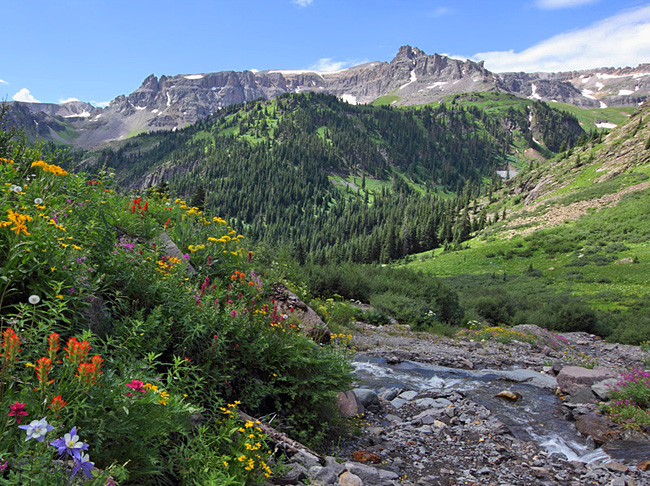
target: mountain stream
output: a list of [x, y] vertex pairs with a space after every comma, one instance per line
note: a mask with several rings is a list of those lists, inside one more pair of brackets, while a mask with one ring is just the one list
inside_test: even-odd
[[[385, 359], [360, 356], [354, 361], [355, 375], [363, 387], [378, 390], [385, 388], [396, 388], [421, 392], [443, 393], [456, 391], [461, 392], [474, 401], [486, 407], [504, 423], [515, 437], [521, 440], [533, 442], [550, 453], [562, 454], [567, 460], [587, 463], [598, 462], [629, 455], [628, 450], [604, 452], [601, 448], [596, 448], [580, 434], [571, 423], [565, 420], [560, 401], [553, 391], [552, 380], [545, 380], [545, 375], [524, 370], [466, 370], [406, 361], [391, 365]], [[516, 401], [505, 400], [494, 395], [505, 389], [520, 394], [522, 398]]]

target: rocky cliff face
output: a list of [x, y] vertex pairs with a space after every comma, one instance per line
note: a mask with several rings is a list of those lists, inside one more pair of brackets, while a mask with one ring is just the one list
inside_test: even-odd
[[269, 99], [285, 93], [296, 93], [312, 91], [333, 94], [350, 103], [370, 103], [382, 97], [391, 104], [406, 105], [429, 103], [453, 94], [476, 91], [497, 91], [549, 102], [564, 102], [587, 107], [634, 105], [641, 103], [650, 94], [650, 65], [646, 64], [633, 68], [616, 69], [610, 68], [562, 73], [493, 73], [485, 69], [482, 62], [462, 61], [436, 54], [428, 55], [416, 47], [403, 46], [391, 62], [370, 62], [337, 72], [327, 73], [311, 71], [225, 71], [213, 73], [155, 77], [151, 75], [145, 79], [140, 87], [128, 96], [120, 95], [103, 110], [82, 102], [72, 102], [61, 105], [11, 102], [11, 119], [26, 128], [32, 136], [85, 148], [94, 147], [111, 140], [126, 138], [138, 132], [179, 128], [198, 121], [229, 105], [253, 100], [261, 97]]

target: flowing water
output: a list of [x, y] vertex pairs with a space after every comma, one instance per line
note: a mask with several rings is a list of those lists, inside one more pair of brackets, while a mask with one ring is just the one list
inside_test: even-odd
[[[526, 382], [514, 383], [505, 379], [513, 376], [513, 371], [489, 370], [466, 370], [436, 366], [406, 361], [392, 365], [380, 358], [358, 357], [354, 363], [356, 376], [363, 386], [377, 390], [384, 387], [404, 388], [420, 392], [438, 393], [456, 391], [462, 392], [469, 398], [491, 410], [509, 429], [514, 436], [522, 440], [533, 441], [548, 452], [562, 454], [567, 460], [590, 463], [611, 458], [601, 449], [595, 449], [564, 417], [561, 404], [551, 388], [550, 382], [542, 380], [536, 385]], [[522, 394], [522, 398], [514, 402], [495, 397], [496, 394], [505, 389]], [[525, 375], [527, 371], [519, 370]], [[518, 375], [517, 379], [525, 379]]]

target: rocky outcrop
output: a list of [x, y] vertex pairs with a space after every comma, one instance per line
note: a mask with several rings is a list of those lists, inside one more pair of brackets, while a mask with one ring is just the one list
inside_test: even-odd
[[293, 318], [297, 320], [302, 331], [316, 342], [326, 344], [330, 342], [331, 334], [327, 326], [315, 312], [284, 285], [280, 283], [273, 283], [271, 298], [275, 306], [275, 312], [280, 315]]
[[607, 367], [597, 366], [592, 369], [576, 366], [565, 366], [560, 372], [557, 377], [557, 383], [562, 392], [570, 394], [575, 393], [579, 388], [587, 387], [607, 379], [619, 377], [619, 373], [612, 369]]
[[[647, 98], [650, 91], [650, 65], [622, 69], [604, 68], [591, 70], [559, 73], [492, 73], [480, 62], [453, 59], [439, 54], [428, 55], [418, 48], [405, 45], [390, 62], [370, 62], [335, 72], [269, 70], [265, 71], [229, 71], [156, 77], [150, 74], [132, 94], [118, 96], [105, 108], [96, 108], [87, 103], [75, 101], [59, 105], [51, 104], [10, 102], [10, 106], [22, 106], [27, 117], [10, 115], [10, 119], [33, 135], [37, 131], [43, 140], [54, 140], [83, 148], [91, 148], [111, 140], [118, 140], [139, 132], [179, 128], [201, 120], [227, 106], [260, 98], [271, 99], [285, 93], [315, 92], [331, 94], [351, 103], [369, 103], [388, 95], [394, 105], [413, 105], [433, 102], [454, 94], [478, 91], [496, 91], [540, 101], [569, 103], [584, 107], [635, 106]], [[40, 127], [45, 117], [49, 117], [47, 128]]]

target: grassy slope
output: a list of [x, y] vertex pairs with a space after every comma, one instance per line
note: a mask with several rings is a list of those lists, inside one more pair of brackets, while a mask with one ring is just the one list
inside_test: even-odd
[[[461, 299], [469, 307], [477, 296], [503, 292], [516, 296], [535, 294], [567, 292], [584, 300], [594, 309], [619, 311], [632, 317], [646, 308], [641, 303], [649, 298], [648, 279], [650, 272], [650, 225], [647, 215], [650, 210], [650, 152], [644, 148], [650, 136], [650, 127], [642, 122], [650, 108], [646, 106], [631, 118], [628, 124], [615, 130], [599, 144], [588, 144], [567, 157], [523, 174], [486, 206], [488, 214], [507, 209], [507, 218], [494, 224], [468, 242], [465, 250], [445, 252], [441, 249], [417, 256], [408, 266], [444, 278], [460, 291]], [[525, 205], [526, 197], [534, 187], [539, 194], [533, 203]], [[635, 259], [638, 263], [614, 263], [624, 259]], [[587, 162], [592, 152], [594, 161]], [[522, 194], [512, 197], [519, 190]]]

